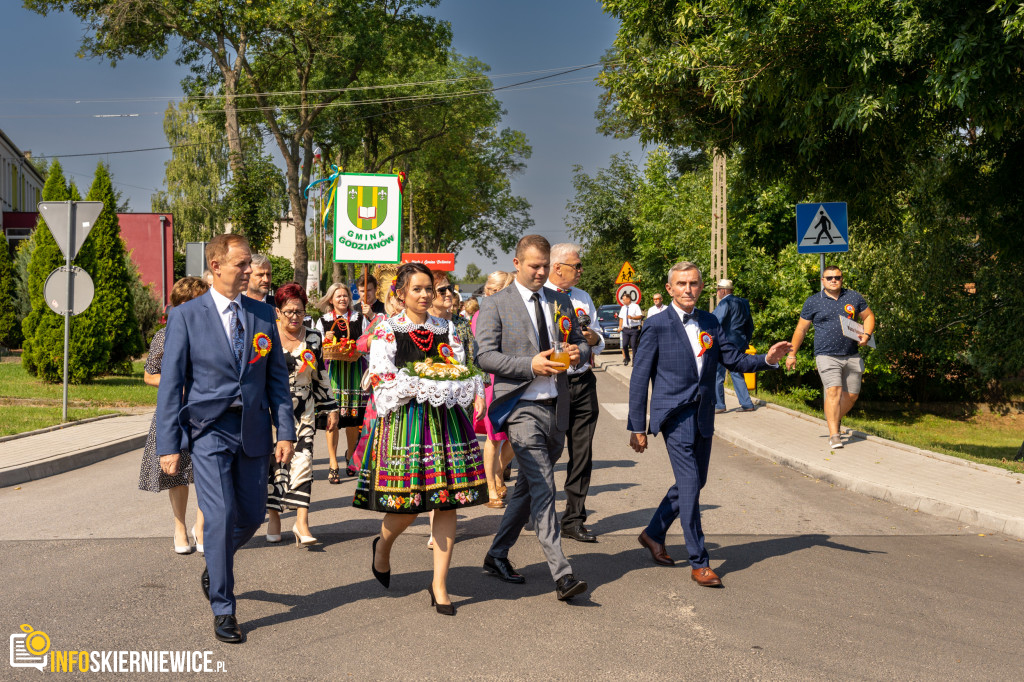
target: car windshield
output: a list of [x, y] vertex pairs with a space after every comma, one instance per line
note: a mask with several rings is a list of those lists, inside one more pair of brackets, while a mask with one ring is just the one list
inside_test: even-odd
[[601, 306], [598, 311], [598, 320], [602, 323], [608, 324], [609, 323], [617, 323], [617, 314], [619, 310], [619, 306]]

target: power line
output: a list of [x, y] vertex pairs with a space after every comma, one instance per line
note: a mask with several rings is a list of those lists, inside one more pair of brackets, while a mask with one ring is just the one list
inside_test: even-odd
[[[510, 78], [544, 73], [561, 72], [565, 73], [601, 65], [601, 62], [591, 64], [543, 69], [494, 75], [481, 75], [413, 82], [356, 86], [341, 88], [330, 88], [310, 90], [274, 91], [255, 93], [237, 93], [235, 97], [241, 99], [245, 98], [320, 94], [325, 94], [384, 89], [390, 89], [440, 84], [451, 84], [475, 80]], [[144, 102], [154, 102], [185, 99], [198, 100], [223, 99], [223, 93], [213, 95], [184, 95], [86, 99], [80, 98], [6, 98], [7, 102], [21, 103], [48, 102], [97, 103]]]
[[[491, 93], [504, 90], [511, 90], [515, 91], [533, 89], [521, 86], [557, 77], [595, 66], [591, 64], [564, 70], [545, 76], [503, 86], [457, 92], [414, 94], [383, 98], [348, 101], [337, 101], [325, 103], [323, 108], [349, 107], [386, 104], [437, 98], [458, 98]], [[44, 114], [0, 115], [0, 119], [49, 118], [136, 118], [142, 116], [161, 115], [165, 112], [155, 111], [125, 114]], [[245, 107], [234, 109], [239, 113], [245, 113], [271, 111], [278, 112], [315, 108], [323, 102], [289, 105], [275, 105], [263, 107]], [[206, 108], [198, 111], [203, 114], [218, 114], [226, 112], [226, 108]], [[560, 82], [554, 85], [572, 85], [591, 81], [587, 79]]]
[[[549, 84], [527, 88], [519, 87], [531, 83], [533, 83], [587, 68], [595, 65], [586, 65], [553, 74], [499, 87], [474, 91], [467, 93], [451, 93], [429, 96], [434, 100], [426, 103], [393, 111], [381, 112], [364, 116], [348, 118], [339, 123], [344, 124], [397, 114], [441, 104], [441, 100], [451, 99], [466, 96], [485, 94], [515, 88], [523, 90], [583, 83], [591, 81], [586, 79]], [[206, 142], [131, 149], [89, 153], [37, 155], [41, 159], [68, 158], [147, 152], [193, 146], [200, 146], [218, 143], [212, 142]], [[240, 111], [263, 110], [262, 109], [240, 109]], [[372, 101], [366, 103], [378, 103], [381, 101]], [[267, 108], [275, 111], [279, 108]]]

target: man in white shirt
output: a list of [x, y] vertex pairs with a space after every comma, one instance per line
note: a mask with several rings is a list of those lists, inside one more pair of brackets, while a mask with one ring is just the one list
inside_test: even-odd
[[649, 308], [647, 312], [647, 318], [648, 320], [655, 315], [665, 310], [667, 308], [663, 304], [662, 294], [658, 293], [653, 296], [654, 305]]
[[[673, 299], [672, 312], [649, 321], [641, 335], [639, 352], [630, 379], [627, 429], [631, 432], [630, 446], [641, 454], [648, 446], [648, 434], [663, 433], [674, 480], [647, 527], [639, 536], [639, 543], [650, 551], [653, 561], [660, 565], [674, 565], [665, 547], [666, 533], [677, 517], [682, 525], [693, 580], [703, 587], [722, 587], [722, 582], [710, 567], [700, 519], [699, 495], [707, 480], [714, 425], [714, 389], [717, 366], [720, 362], [733, 371], [752, 372], [775, 368], [791, 346], [788, 342], [775, 343], [766, 355], [746, 355], [723, 334], [720, 323], [713, 314], [695, 308], [704, 286], [700, 270], [691, 262], [683, 261], [670, 268], [666, 289]], [[648, 410], [648, 389], [652, 391]]]
[[633, 294], [627, 291], [624, 295], [625, 304], [621, 306], [618, 316], [621, 348], [624, 360], [624, 366], [628, 366], [630, 362], [630, 349], [632, 348], [635, 357], [640, 327], [643, 319], [643, 311], [634, 301]]
[[[561, 519], [561, 535], [582, 542], [596, 542], [598, 538], [584, 526], [586, 519], [585, 504], [590, 485], [593, 458], [592, 442], [599, 414], [596, 379], [589, 362], [568, 370], [570, 397], [570, 427], [567, 432], [568, 458], [565, 481], [566, 507]], [[597, 319], [597, 311], [588, 293], [575, 287], [581, 277], [582, 265], [579, 244], [559, 243], [551, 248], [551, 269], [546, 287], [569, 296], [586, 340], [591, 347], [592, 357], [601, 352], [604, 346], [603, 336], [589, 329], [589, 325]]]
[[517, 272], [514, 284], [481, 300], [475, 337], [477, 367], [494, 375], [493, 396], [487, 415], [495, 431], [506, 431], [520, 469], [514, 490], [507, 496], [505, 513], [484, 562], [485, 569], [507, 583], [522, 584], [526, 579], [516, 571], [507, 557], [527, 521], [532, 518], [555, 585], [557, 599], [565, 601], [586, 591], [588, 585], [575, 577], [561, 547], [561, 535], [555, 511], [554, 466], [564, 446], [565, 434], [569, 427], [569, 385], [564, 364], [550, 361], [555, 342], [560, 341], [555, 305], [570, 321], [567, 349], [570, 369], [589, 362], [590, 351], [567, 295], [544, 287], [550, 267], [550, 244], [540, 235], [527, 235], [520, 240], [513, 263]]

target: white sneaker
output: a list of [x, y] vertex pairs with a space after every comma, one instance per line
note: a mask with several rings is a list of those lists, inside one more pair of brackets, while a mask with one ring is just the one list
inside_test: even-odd
[[841, 449], [844, 447], [843, 443], [839, 434], [830, 435], [829, 440], [829, 446], [830, 450]]

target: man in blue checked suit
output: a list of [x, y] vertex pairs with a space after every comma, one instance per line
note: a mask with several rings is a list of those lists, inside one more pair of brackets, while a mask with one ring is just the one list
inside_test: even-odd
[[[269, 457], [273, 453], [278, 462], [288, 463], [294, 451], [295, 429], [287, 366], [282, 353], [273, 307], [244, 296], [251, 270], [251, 253], [245, 239], [235, 233], [216, 236], [206, 247], [206, 257], [213, 276], [212, 288], [205, 294], [169, 311], [157, 407], [156, 449], [163, 472], [176, 474], [180, 449], [190, 449], [199, 505], [204, 515], [204, 547], [207, 569], [202, 576], [202, 587], [214, 613], [214, 636], [222, 642], [237, 643], [242, 639], [235, 615], [233, 560], [235, 551], [250, 539], [263, 522], [266, 509]], [[277, 445], [273, 441], [272, 424], [277, 428]]]
[[[716, 370], [719, 362], [733, 372], [754, 372], [778, 367], [778, 362], [790, 350], [789, 342], [777, 342], [766, 355], [747, 355], [725, 337], [718, 319], [710, 313], [695, 308], [704, 287], [701, 273], [694, 263], [683, 261], [670, 268], [666, 289], [673, 302], [665, 314], [650, 318], [641, 333], [630, 382], [628, 428], [631, 432], [630, 446], [640, 454], [648, 447], [647, 433], [664, 436], [675, 480], [639, 539], [658, 565], [675, 565], [665, 548], [666, 533], [674, 520], [679, 517], [683, 529], [693, 578], [701, 586], [722, 587], [721, 579], [710, 569], [699, 512], [699, 494], [707, 479], [714, 424]], [[651, 386], [649, 426], [647, 419], [647, 393]]]

